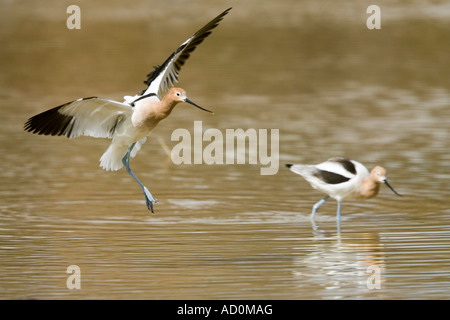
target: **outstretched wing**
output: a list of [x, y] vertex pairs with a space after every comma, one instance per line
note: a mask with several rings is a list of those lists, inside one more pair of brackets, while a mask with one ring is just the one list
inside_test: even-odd
[[46, 111], [32, 117], [25, 123], [24, 128], [25, 130], [36, 134], [65, 136], [69, 138], [77, 137], [82, 135], [101, 138], [112, 138], [116, 129], [126, 118], [131, 116], [133, 110], [131, 106], [127, 104], [96, 97], [89, 97], [76, 100], [62, 105]]
[[156, 66], [152, 72], [148, 74], [147, 79], [144, 83], [149, 87], [140, 94], [145, 95], [153, 93], [157, 94], [160, 99], [162, 99], [169, 89], [173, 86], [175, 82], [178, 82], [178, 74], [181, 68], [194, 50], [212, 31], [229, 11], [232, 8], [229, 8], [212, 20], [188, 39], [170, 55], [168, 59], [160, 66]]

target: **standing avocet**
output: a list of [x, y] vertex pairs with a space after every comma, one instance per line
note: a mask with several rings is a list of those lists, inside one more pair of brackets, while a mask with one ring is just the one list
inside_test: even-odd
[[37, 134], [65, 136], [69, 138], [74, 138], [82, 135], [112, 139], [111, 144], [99, 161], [102, 169], [115, 171], [125, 166], [126, 170], [136, 181], [144, 192], [147, 208], [153, 212], [153, 204], [158, 201], [139, 180], [130, 168], [129, 164], [130, 158], [135, 156], [150, 133], [159, 122], [169, 116], [175, 105], [181, 102], [187, 102], [203, 110], [211, 112], [197, 105], [188, 99], [185, 90], [177, 88], [172, 88], [177, 81], [179, 71], [194, 50], [212, 31], [229, 11], [229, 8], [212, 20], [178, 47], [161, 66], [156, 66], [144, 83], [148, 85], [147, 89], [135, 96], [124, 96], [125, 102], [118, 102], [97, 97], [82, 98], [62, 105], [31, 117], [25, 124], [24, 130]]
[[312, 187], [327, 194], [325, 197], [314, 205], [312, 210], [311, 217], [312, 222], [314, 222], [314, 216], [319, 207], [330, 197], [334, 198], [338, 204], [336, 218], [339, 226], [341, 210], [341, 202], [345, 199], [369, 199], [374, 197], [378, 194], [381, 182], [385, 184], [396, 194], [400, 196], [390, 185], [386, 178], [386, 171], [383, 167], [377, 166], [369, 172], [367, 168], [359, 162], [341, 157], [335, 157], [317, 165], [287, 164], [285, 165], [293, 172], [300, 175], [309, 182]]

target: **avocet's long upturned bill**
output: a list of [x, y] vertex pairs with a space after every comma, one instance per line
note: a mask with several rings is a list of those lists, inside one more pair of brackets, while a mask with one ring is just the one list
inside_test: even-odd
[[374, 197], [378, 194], [380, 185], [382, 183], [386, 184], [395, 194], [400, 196], [390, 185], [386, 178], [386, 171], [383, 167], [377, 166], [369, 172], [367, 168], [359, 162], [340, 157], [335, 157], [317, 165], [285, 164], [291, 171], [302, 176], [306, 180], [310, 183], [312, 187], [327, 194], [325, 197], [314, 205], [311, 215], [312, 221], [316, 212], [321, 205], [330, 197], [334, 198], [338, 203], [336, 220], [340, 221], [341, 203], [344, 199], [369, 199]]
[[169, 116], [175, 105], [181, 102], [187, 102], [202, 110], [212, 112], [199, 106], [188, 99], [185, 90], [178, 88], [172, 88], [178, 80], [178, 73], [192, 52], [212, 31], [229, 11], [229, 8], [212, 20], [178, 47], [161, 66], [156, 66], [144, 82], [149, 87], [136, 96], [124, 96], [125, 102], [118, 102], [97, 97], [84, 98], [76, 100], [46, 111], [30, 118], [25, 124], [24, 130], [37, 134], [65, 136], [69, 138], [74, 138], [82, 135], [112, 139], [112, 143], [100, 159], [100, 165], [103, 169], [115, 171], [125, 166], [126, 170], [137, 182], [143, 191], [148, 209], [153, 212], [153, 204], [158, 201], [139, 180], [129, 166], [130, 156], [134, 157], [154, 127], [162, 120]]

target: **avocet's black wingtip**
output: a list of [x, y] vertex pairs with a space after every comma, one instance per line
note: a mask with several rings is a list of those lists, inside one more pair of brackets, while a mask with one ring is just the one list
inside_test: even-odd
[[154, 67], [154, 69], [147, 76], [147, 78], [144, 82], [148, 87], [140, 93], [141, 95], [146, 93], [152, 85], [155, 80], [159, 77], [162, 72], [166, 74], [160, 79], [156, 86], [151, 90], [160, 95], [162, 87], [162, 92], [166, 91], [168, 87], [178, 81], [178, 73], [190, 55], [200, 43], [202, 43], [204, 39], [210, 35], [213, 29], [217, 27], [219, 23], [223, 18], [233, 7], [230, 7], [210, 21], [196, 32], [170, 55], [162, 65]]

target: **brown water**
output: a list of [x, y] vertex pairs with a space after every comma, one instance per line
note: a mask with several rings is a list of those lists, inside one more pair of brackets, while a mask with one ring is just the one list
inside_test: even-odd
[[[66, 4], [55, 0], [46, 4], [5, 1], [0, 2], [0, 69], [1, 99], [0, 154], [0, 298], [7, 299], [246, 299], [450, 299], [450, 211], [449, 207], [450, 119], [450, 7], [443, 1], [377, 1], [382, 11], [382, 30], [367, 30], [366, 25], [368, 1], [264, 1], [240, 1], [135, 1], [131, 4], [120, 1], [77, 1], [82, 13], [81, 31], [66, 29]], [[162, 122], [130, 165], [159, 201], [154, 215], [147, 212], [141, 191], [125, 170], [112, 173], [99, 169], [98, 160], [109, 144], [106, 140], [85, 137], [69, 140], [63, 137], [41, 137], [22, 131], [27, 117], [79, 97], [98, 96], [119, 100], [144, 88], [142, 81], [154, 65], [161, 63], [183, 41], [205, 23], [231, 5], [233, 9], [214, 32], [194, 53], [181, 72], [179, 85], [187, 90], [191, 99], [215, 112], [213, 116], [186, 105], [179, 105], [168, 120]], [[171, 133], [178, 128], [193, 130], [194, 120], [201, 120], [204, 128], [279, 129], [280, 165], [278, 175], [260, 176], [261, 165], [174, 165], [160, 144], [173, 148]], [[318, 230], [313, 230], [309, 218], [312, 205], [324, 196], [285, 168], [284, 163], [317, 163], [334, 156], [348, 156], [370, 167], [381, 165], [387, 168], [389, 181], [403, 197], [397, 197], [384, 186], [376, 199], [363, 202], [348, 201], [343, 203], [340, 235], [336, 233], [335, 201], [329, 200], [316, 215]], [[77, 264], [81, 270], [81, 290], [68, 290], [66, 267]], [[368, 289], [369, 265], [380, 269], [381, 289]]]

